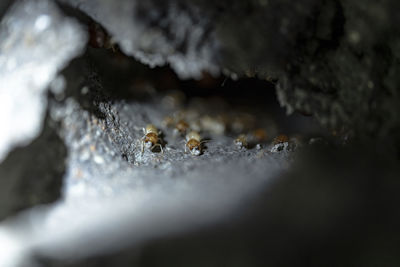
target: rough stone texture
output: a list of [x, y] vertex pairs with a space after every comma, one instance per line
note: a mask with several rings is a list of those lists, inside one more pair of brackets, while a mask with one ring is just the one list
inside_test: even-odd
[[[215, 223], [245, 209], [244, 205], [253, 194], [273, 181], [276, 176], [288, 168], [292, 152], [288, 150], [272, 153], [270, 143], [265, 143], [262, 148], [238, 149], [233, 142], [234, 137], [203, 131], [210, 140], [201, 156], [195, 156], [185, 153], [183, 138], [173, 134], [173, 129], [161, 127], [165, 114], [172, 114], [178, 110], [161, 104], [164, 96], [157, 94], [147, 101], [126, 101], [111, 98], [104, 89], [102, 78], [95, 72], [88, 53], [84, 58], [75, 60], [61, 75], [68, 81], [63, 97], [53, 96], [49, 106], [50, 117], [61, 124], [58, 130], [68, 150], [62, 200], [48, 207], [30, 210], [0, 226], [0, 232], [24, 232], [23, 244], [19, 244], [27, 254], [18, 251], [18, 257], [29, 261], [29, 253], [54, 260], [78, 260], [119, 250], [127, 246], [139, 247], [148, 240], [183, 233]], [[163, 131], [164, 153], [151, 152], [147, 148], [142, 154], [140, 141], [143, 136], [142, 128], [148, 123], [153, 123]], [[214, 111], [204, 102], [201, 115]], [[270, 127], [271, 122], [260, 120], [260, 127]], [[10, 258], [16, 255], [9, 253]]]
[[[277, 91], [281, 103], [288, 108], [289, 113], [296, 110], [314, 114], [322, 124], [332, 128], [343, 128], [360, 136], [387, 138], [392, 138], [398, 135], [399, 127], [399, 68], [399, 20], [395, 11], [400, 7], [398, 1], [369, 1], [368, 3], [356, 1], [344, 1], [336, 3], [336, 8], [322, 9], [319, 15], [316, 26], [320, 27], [319, 20], [326, 20], [332, 16], [332, 26], [331, 31], [317, 28], [312, 39], [308, 40], [297, 60], [290, 65], [285, 76], [279, 83]], [[332, 15], [326, 12], [334, 12]]]
[[[46, 125], [42, 128], [46, 112], [47, 98], [46, 93], [51, 81], [55, 78], [57, 71], [64, 67], [67, 62], [81, 51], [85, 44], [85, 33], [75, 20], [64, 17], [53, 3], [45, 1], [22, 1], [14, 5], [3, 19], [1, 24], [0, 33], [0, 120], [1, 127], [0, 132], [0, 194], [1, 198], [0, 213], [0, 219], [23, 209], [43, 203], [48, 203], [57, 199], [60, 195], [66, 150], [64, 144], [57, 135], [50, 119], [46, 121]], [[13, 151], [6, 157], [7, 153], [16, 146], [20, 146]], [[52, 87], [58, 87], [54, 83]]]
[[395, 136], [398, 132], [399, 95], [398, 90], [399, 74], [399, 20], [396, 12], [400, 7], [398, 1], [393, 0], [364, 2], [327, 0], [323, 1], [308, 0], [297, 3], [285, 0], [255, 1], [218, 1], [212, 2], [171, 0], [167, 1], [120, 1], [118, 5], [106, 0], [94, 2], [75, 0], [62, 1], [79, 8], [104, 26], [125, 53], [151, 66], [170, 64], [181, 78], [200, 77], [203, 70], [215, 74], [222, 71], [232, 76], [255, 75], [263, 79], [278, 80], [277, 93], [282, 106], [286, 107], [289, 114], [296, 110], [313, 115], [326, 127], [348, 134], [378, 137]]
[[0, 122], [2, 126], [0, 130], [0, 162], [4, 159], [10, 149], [18, 145], [27, 145], [34, 137], [39, 136], [46, 109], [46, 90], [58, 71], [65, 67], [69, 60], [79, 54], [85, 46], [86, 34], [75, 20], [63, 16], [55, 4], [48, 1], [22, 1], [15, 4], [1, 22], [0, 35]]
[[170, 64], [181, 78], [201, 78], [203, 70], [217, 75], [221, 71], [232, 73], [234, 77], [248, 73], [257, 73], [262, 77], [277, 78], [277, 73], [282, 73], [287, 63], [295, 54], [294, 48], [297, 44], [298, 34], [307, 33], [308, 26], [307, 21], [321, 5], [320, 1], [310, 0], [297, 3], [290, 1], [220, 1], [212, 3], [206, 3], [194, 0], [188, 1], [175, 0], [171, 1], [120, 1], [118, 5], [107, 1], [90, 2], [78, 0], [64, 0], [63, 3], [67, 3], [82, 10], [107, 29], [115, 41], [119, 44], [122, 51], [151, 66]]
[[[0, 222], [1, 266], [99, 266], [119, 265], [158, 266], [211, 266], [318, 265], [376, 265], [383, 262], [396, 266], [400, 261], [396, 248], [398, 217], [398, 147], [393, 146], [390, 134], [394, 135], [398, 124], [398, 55], [396, 30], [386, 27], [397, 20], [394, 13], [398, 4], [393, 1], [361, 3], [354, 1], [304, 1], [300, 4], [292, 1], [226, 1], [210, 3], [199, 1], [121, 1], [117, 4], [109, 1], [94, 2], [66, 0], [104, 26], [119, 46], [108, 50], [88, 48], [84, 56], [76, 59], [51, 83], [48, 98], [47, 119], [42, 134], [29, 146], [12, 152], [0, 166], [1, 188], [7, 191], [3, 217], [25, 207], [17, 201], [27, 200], [34, 204], [51, 201], [60, 193], [60, 176], [63, 174], [62, 197], [51, 205], [34, 207]], [[224, 101], [198, 100], [173, 107], [146, 80], [155, 80], [153, 73], [124, 56], [120, 50], [152, 66], [170, 64], [181, 78], [199, 78], [204, 70], [214, 74], [222, 72], [235, 76], [252, 75], [277, 82], [278, 99], [290, 110], [313, 114], [323, 125], [341, 130], [338, 134], [361, 133], [365, 136], [388, 136], [387, 140], [378, 139], [373, 142], [346, 145], [315, 139], [310, 149], [293, 151], [293, 143], [274, 146], [270, 140], [246, 150], [233, 146], [234, 133], [217, 134], [209, 130], [201, 132], [207, 140], [203, 155], [196, 157], [185, 153], [181, 137], [162, 125], [163, 116], [182, 110], [213, 116], [224, 110], [236, 117], [241, 106], [228, 106]], [[257, 124], [274, 136], [281, 130], [267, 115], [263, 96], [252, 95], [251, 87], [240, 89], [253, 97], [252, 105]], [[142, 129], [149, 122], [162, 129], [164, 153], [141, 151]], [[81, 23], [93, 23], [75, 10], [61, 6], [62, 10], [81, 18]], [[129, 94], [143, 89], [143, 99]], [[17, 196], [7, 188], [14, 188], [26, 196]], [[38, 192], [51, 187], [37, 202]], [[45, 72], [54, 78], [57, 68]], [[139, 80], [142, 72], [148, 73], [144, 82]], [[32, 116], [44, 116], [39, 112], [32, 112]], [[42, 98], [46, 88], [40, 88]], [[50, 166], [40, 166], [49, 160]], [[29, 54], [23, 48], [21, 55]], [[42, 49], [52, 44], [44, 43]]]

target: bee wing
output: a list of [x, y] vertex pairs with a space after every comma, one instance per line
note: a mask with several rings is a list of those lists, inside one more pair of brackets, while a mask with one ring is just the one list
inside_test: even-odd
[[213, 140], [209, 139], [203, 139], [200, 143], [200, 144], [207, 143]]

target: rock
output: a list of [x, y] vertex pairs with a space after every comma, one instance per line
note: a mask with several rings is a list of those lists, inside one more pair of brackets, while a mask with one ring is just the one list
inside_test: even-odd
[[399, 92], [398, 49], [400, 42], [398, 25], [399, 19], [395, 12], [400, 4], [394, 0], [364, 3], [355, 0], [349, 1], [330, 0], [324, 1], [307, 0], [297, 4], [287, 0], [220, 1], [212, 2], [171, 0], [167, 1], [122, 1], [117, 5], [106, 0], [93, 2], [78, 0], [62, 0], [67, 3], [82, 10], [106, 28], [123, 52], [153, 67], [169, 64], [181, 78], [200, 78], [203, 71], [216, 75], [222, 72], [235, 78], [247, 75], [277, 82], [277, 97], [290, 115], [295, 111], [313, 115], [321, 124], [330, 129], [342, 130], [358, 136], [383, 138], [388, 135], [395, 136], [398, 132]]
[[42, 132], [35, 140], [25, 147], [14, 149], [0, 165], [0, 220], [6, 219], [6, 217], [33, 206], [53, 202], [59, 198], [61, 194], [63, 179], [62, 179], [65, 172], [67, 151], [63, 141], [59, 137], [56, 132], [54, 122], [47, 118]]
[[[395, 135], [398, 124], [398, 35], [393, 35], [398, 29], [385, 27], [399, 21], [395, 15], [398, 5], [394, 0], [365, 3], [335, 0], [307, 0], [297, 4], [288, 0], [207, 2], [196, 0], [105, 1], [60, 0], [58, 7], [47, 1], [20, 1], [5, 18], [1, 30], [0, 82], [0, 123], [11, 127], [0, 130], [0, 155], [4, 161], [0, 164], [1, 194], [0, 219], [9, 218], [0, 224], [0, 243], [8, 250], [0, 255], [0, 265], [15, 258], [24, 258], [29, 265], [60, 266], [117, 265], [121, 266], [196, 265], [239, 265], [248, 266], [311, 263], [326, 265], [326, 260], [362, 265], [387, 261], [395, 265], [400, 261], [390, 236], [396, 236], [396, 212], [399, 169]], [[154, 89], [154, 81], [162, 69], [152, 71], [126, 56], [132, 56], [151, 67], [170, 65], [180, 79], [199, 78], [206, 72], [212, 75], [227, 74], [233, 79], [249, 76], [275, 83], [280, 103], [292, 114], [295, 110], [315, 117], [324, 126], [346, 137], [344, 142], [334, 142], [319, 132], [312, 133], [328, 141], [299, 146], [290, 140], [275, 147], [262, 138], [247, 149], [236, 149], [232, 137], [256, 127], [281, 132], [266, 113], [267, 98], [245, 84], [236, 100], [243, 102], [247, 94], [253, 97], [247, 108], [255, 110], [250, 123], [228, 128], [223, 113], [244, 114], [238, 106], [225, 103], [232, 91], [215, 101], [183, 98], [175, 104], [165, 104], [165, 94]], [[216, 119], [221, 111], [217, 129], [198, 122], [204, 142], [202, 154], [195, 157], [185, 152], [183, 138], [173, 133], [173, 127], [162, 127], [165, 116], [185, 115], [189, 125], [206, 116]], [[162, 141], [163, 152], [141, 149], [142, 129], [148, 123], [154, 124]], [[161, 89], [175, 89], [184, 83], [172, 75], [161, 80]], [[82, 57], [76, 58], [83, 49], [87, 34], [97, 34], [101, 41], [90, 43]], [[33, 38], [45, 38], [39, 42], [23, 42], [25, 34], [35, 30], [41, 33]], [[376, 137], [355, 145], [348, 136]], [[25, 63], [32, 67], [23, 74]], [[21, 61], [16, 65], [11, 61], [14, 57]], [[221, 76], [222, 86], [228, 86]], [[16, 91], [9, 89], [10, 82]]]
[[344, 263], [356, 266], [371, 266], [378, 265], [383, 261], [393, 267], [400, 262], [397, 248], [399, 215], [397, 209], [400, 199], [397, 191], [400, 185], [398, 178], [400, 171], [398, 162], [385, 154], [378, 160], [374, 149], [362, 147], [358, 145], [338, 148], [314, 145], [298, 154], [296, 162], [288, 172], [255, 195], [243, 212], [218, 224], [186, 234], [156, 238], [139, 249], [135, 247], [127, 248], [114, 253], [75, 262], [69, 262], [45, 259], [41, 261], [45, 267], [50, 266], [70, 267], [91, 266], [101, 267], [116, 264], [121, 267], [130, 266], [236, 266], [293, 266], [304, 265], [323, 266], [328, 265], [339, 266]]
[[[393, 138], [398, 140], [399, 118], [396, 114], [400, 113], [399, 81], [399, 47], [400, 43], [399, 28], [391, 25], [398, 25], [398, 17], [394, 11], [400, 7], [398, 1], [385, 1], [364, 3], [353, 1], [336, 1], [333, 8], [322, 9], [316, 19], [315, 29], [313, 38], [308, 39], [297, 59], [291, 62], [288, 66], [286, 74], [280, 79], [277, 89], [277, 94], [282, 106], [286, 107], [289, 114], [296, 110], [314, 115], [320, 123], [330, 129], [338, 129], [362, 138]], [[330, 30], [321, 28], [320, 20], [324, 21], [330, 18], [332, 22]]]
[[49, 84], [56, 76], [58, 71], [62, 69], [73, 58], [82, 52], [86, 41], [86, 34], [75, 20], [64, 16], [52, 1], [22, 1], [15, 3], [1, 22], [0, 31], [0, 122], [2, 126], [0, 130], [0, 163], [13, 147], [29, 144], [40, 133], [46, 109], [46, 94]]

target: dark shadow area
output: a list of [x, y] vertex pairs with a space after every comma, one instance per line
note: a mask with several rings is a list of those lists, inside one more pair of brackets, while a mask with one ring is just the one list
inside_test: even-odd
[[397, 191], [400, 186], [400, 163], [388, 155], [377, 158], [374, 149], [363, 147], [357, 144], [352, 144], [347, 147], [340, 148], [328, 145], [310, 147], [298, 154], [296, 163], [288, 173], [278, 179], [240, 209], [240, 213], [212, 227], [184, 235], [154, 240], [140, 249], [126, 249], [117, 253], [102, 256], [76, 263], [46, 261], [45, 266], [81, 267], [130, 266], [152, 267], [159, 266], [318, 266], [396, 266], [400, 261], [398, 246], [400, 235], [397, 230], [400, 220], [397, 205], [400, 201], [400, 197]]
[[10, 0], [5, 0], [0, 2], [0, 18], [1, 20], [8, 9], [14, 1]]
[[62, 184], [62, 180], [65, 170], [65, 162], [67, 154], [67, 150], [65, 145], [56, 132], [56, 125], [47, 115], [42, 132], [33, 142], [26, 146], [14, 149], [0, 165], [0, 219], [4, 219], [9, 215], [21, 210], [40, 204], [50, 203], [56, 200], [60, 197]]
[[[187, 109], [199, 107], [203, 110], [219, 110], [224, 113], [243, 112], [253, 114], [257, 120], [271, 119], [278, 124], [282, 132], [289, 134], [313, 134], [330, 135], [319, 127], [314, 117], [306, 114], [295, 113], [288, 117], [285, 109], [279, 105], [276, 94], [275, 83], [255, 77], [233, 80], [223, 75], [214, 77], [207, 73], [203, 73], [203, 78], [199, 80], [182, 80], [168, 67], [162, 67], [150, 68], [125, 55], [118, 50], [88, 47], [84, 56], [88, 69], [92, 78], [85, 80], [91, 89], [90, 84], [97, 84], [96, 88], [102, 88], [101, 92], [97, 89], [90, 90], [89, 98], [77, 95], [77, 100], [85, 107], [93, 109], [92, 100], [122, 101], [131, 102], [154, 102], [160, 105], [164, 105], [164, 98], [172, 98], [172, 101], [179, 102], [180, 109]], [[68, 69], [73, 72], [71, 76], [75, 78], [77, 66], [73, 62]], [[89, 101], [89, 105], [85, 104], [85, 98]], [[95, 75], [97, 79], [92, 79]], [[83, 81], [80, 86], [83, 87]]]

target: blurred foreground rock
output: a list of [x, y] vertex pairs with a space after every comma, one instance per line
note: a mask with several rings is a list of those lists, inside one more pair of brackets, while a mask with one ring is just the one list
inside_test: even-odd
[[54, 3], [49, 1], [38, 1], [32, 0], [17, 2], [2, 20], [0, 28], [0, 104], [1, 108], [0, 117], [0, 162], [4, 159], [8, 152], [15, 146], [27, 144], [40, 134], [46, 110], [46, 92], [50, 83], [56, 76], [58, 71], [65, 67], [68, 62], [82, 52], [86, 42], [86, 34], [75, 20], [65, 17]]
[[14, 149], [0, 165], [0, 221], [10, 215], [35, 205], [49, 203], [56, 201], [61, 195], [62, 182], [65, 169], [66, 149], [64, 143], [60, 138], [56, 132], [54, 122], [52, 124], [50, 118], [48, 118], [42, 132], [32, 143], [25, 147]]
[[400, 214], [397, 209], [397, 205], [400, 201], [398, 190], [400, 186], [398, 161], [384, 155], [378, 160], [373, 149], [352, 145], [345, 148], [335, 148], [328, 146], [316, 146], [308, 148], [297, 155], [298, 160], [288, 173], [282, 176], [253, 197], [252, 201], [246, 203], [241, 213], [210, 227], [188, 234], [171, 237], [158, 238], [139, 248], [135, 247], [111, 254], [92, 258], [79, 262], [67, 262], [42, 259], [43, 266], [72, 267], [103, 267], [112, 265], [125, 266], [247, 266], [341, 266], [345, 265], [358, 266], [396, 266], [400, 261], [398, 250], [398, 241], [400, 237], [396, 227], [400, 222]]
[[[47, 1], [33, 1], [18, 1], [2, 20], [0, 30], [0, 180], [0, 193], [1, 197], [0, 214], [0, 220], [19, 210], [39, 204], [52, 202], [57, 199], [60, 195], [66, 153], [64, 144], [59, 138], [54, 130], [47, 124], [43, 130], [43, 122], [45, 118], [47, 103], [47, 89], [56, 76], [58, 71], [65, 67], [69, 60], [78, 55], [85, 46], [86, 34], [75, 20], [65, 17], [54, 3]], [[63, 81], [58, 80], [58, 84], [53, 84], [57, 91], [63, 91]], [[27, 146], [15, 149], [6, 159], [8, 152], [16, 146]]]

